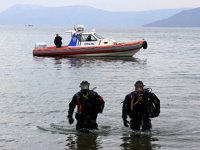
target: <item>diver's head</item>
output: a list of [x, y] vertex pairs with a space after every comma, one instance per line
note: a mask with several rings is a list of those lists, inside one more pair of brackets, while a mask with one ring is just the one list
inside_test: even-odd
[[80, 84], [81, 92], [84, 92], [82, 93], [87, 92], [89, 91], [89, 87], [90, 83], [87, 81], [82, 81]]
[[136, 80], [135, 87], [135, 91], [139, 93], [142, 92], [143, 92], [144, 88], [144, 85], [142, 81], [138, 80], [137, 82]]

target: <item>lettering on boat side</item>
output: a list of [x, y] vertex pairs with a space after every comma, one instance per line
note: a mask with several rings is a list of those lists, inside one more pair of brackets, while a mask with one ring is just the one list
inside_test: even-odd
[[94, 45], [94, 43], [84, 43], [84, 45]]

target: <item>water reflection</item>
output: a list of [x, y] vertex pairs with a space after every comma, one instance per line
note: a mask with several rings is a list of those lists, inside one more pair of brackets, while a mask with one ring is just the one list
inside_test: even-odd
[[79, 133], [74, 135], [69, 135], [66, 141], [67, 142], [66, 145], [65, 149], [68, 150], [68, 149], [77, 150], [96, 150], [101, 148], [101, 141], [98, 137], [98, 134], [93, 134], [88, 133], [88, 134], [83, 133]]
[[[124, 63], [128, 62], [139, 63], [143, 63], [145, 62], [137, 58], [131, 57], [87, 57], [85, 58], [59, 58], [59, 59], [66, 60], [67, 60], [67, 62], [70, 66], [71, 67], [76, 67], [78, 68], [83, 66], [84, 65], [93, 64], [104, 63], [107, 62], [105, 63], [113, 62], [111, 63], [116, 62]], [[58, 59], [57, 57], [56, 61], [58, 61]]]
[[130, 150], [134, 149], [139, 150], [149, 150], [158, 149], [161, 147], [153, 142], [158, 141], [158, 139], [149, 134], [129, 134], [131, 135], [124, 134], [122, 138], [121, 137], [122, 143], [120, 146], [122, 147], [122, 149], [126, 150]]
[[62, 65], [66, 65], [70, 68], [79, 68], [85, 65], [95, 64], [106, 63], [119, 63], [121, 64], [129, 62], [129, 63], [138, 64], [146, 64], [146, 60], [142, 60], [138, 58], [132, 57], [34, 57], [33, 61], [45, 63], [51, 64], [53, 63], [48, 63], [48, 62], [53, 60], [55, 67], [55, 68], [60, 69], [62, 68]]

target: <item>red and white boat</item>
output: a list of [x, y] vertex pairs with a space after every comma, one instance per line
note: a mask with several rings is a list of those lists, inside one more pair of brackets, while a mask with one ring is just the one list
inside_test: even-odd
[[143, 39], [135, 41], [119, 43], [115, 42], [114, 40], [106, 39], [100, 36], [95, 32], [84, 32], [84, 27], [80, 25], [79, 25], [72, 31], [67, 31], [71, 33], [71, 40], [68, 46], [62, 46], [61, 48], [57, 48], [54, 46], [49, 46], [49, 48], [46, 44], [42, 43], [37, 43], [33, 51], [33, 55], [36, 56], [59, 56], [63, 57], [70, 56], [68, 57], [81, 56], [103, 56], [101, 57], [107, 56], [118, 57], [116, 56], [124, 57], [128, 56], [131, 57], [136, 53], [142, 48], [146, 49], [147, 47], [147, 42]]

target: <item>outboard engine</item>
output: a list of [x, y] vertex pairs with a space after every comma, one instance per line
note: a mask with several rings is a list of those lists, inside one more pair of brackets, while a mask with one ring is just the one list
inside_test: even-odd
[[35, 46], [35, 48], [46, 48], [47, 46], [47, 44], [45, 43], [36, 43]]

